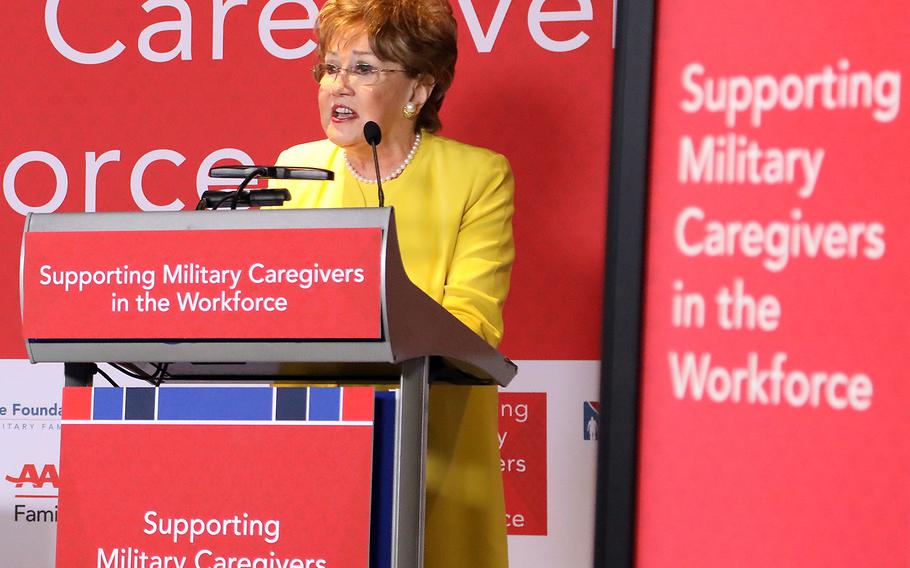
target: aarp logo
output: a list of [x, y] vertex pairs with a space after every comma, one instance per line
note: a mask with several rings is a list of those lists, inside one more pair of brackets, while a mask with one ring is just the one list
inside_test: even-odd
[[37, 464], [24, 464], [18, 476], [6, 475], [5, 478], [7, 482], [14, 484], [16, 488], [40, 489], [44, 489], [46, 485], [50, 485], [54, 489], [58, 488], [59, 477], [57, 468], [55, 464], [44, 464], [41, 468], [40, 473]]

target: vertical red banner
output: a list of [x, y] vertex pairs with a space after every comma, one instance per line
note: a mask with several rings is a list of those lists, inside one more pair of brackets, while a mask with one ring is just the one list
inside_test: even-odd
[[910, 555], [910, 437], [910, 385], [905, 375], [910, 297], [906, 290], [910, 260], [906, 160], [910, 130], [903, 91], [910, 63], [905, 40], [910, 4], [892, 0], [871, 4], [843, 1], [698, 1], [661, 3], [657, 29], [644, 348], [637, 556], [640, 566], [906, 566]]

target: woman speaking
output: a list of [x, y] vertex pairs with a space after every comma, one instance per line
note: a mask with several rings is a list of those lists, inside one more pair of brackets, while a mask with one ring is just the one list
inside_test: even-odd
[[[514, 251], [511, 223], [514, 185], [508, 161], [501, 155], [434, 135], [440, 129], [439, 109], [453, 80], [457, 53], [455, 20], [447, 0], [327, 0], [317, 19], [319, 63], [312, 68], [317, 81], [319, 114], [327, 139], [291, 147], [280, 155], [277, 164], [321, 167], [335, 171], [334, 182], [289, 184], [293, 199], [287, 206], [310, 208], [367, 207], [379, 205], [372, 149], [364, 138], [364, 123], [374, 121], [381, 127], [382, 141], [377, 151], [386, 205], [395, 208], [400, 249], [407, 274], [416, 285], [494, 347], [503, 333], [502, 309], [508, 290]], [[498, 404], [496, 387], [454, 387], [434, 385], [430, 392], [425, 561], [427, 568], [507, 566], [504, 505], [497, 435]]]

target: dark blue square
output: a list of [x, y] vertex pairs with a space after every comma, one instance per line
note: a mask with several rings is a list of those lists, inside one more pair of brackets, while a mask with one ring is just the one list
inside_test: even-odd
[[299, 387], [280, 387], [276, 389], [277, 394], [276, 407], [276, 420], [294, 420], [305, 421], [307, 409], [308, 391], [310, 389]]
[[155, 389], [144, 387], [131, 387], [126, 389], [126, 406], [124, 416], [125, 420], [154, 420], [155, 416]]

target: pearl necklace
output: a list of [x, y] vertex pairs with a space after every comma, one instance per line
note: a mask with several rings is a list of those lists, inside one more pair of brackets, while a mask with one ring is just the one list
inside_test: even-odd
[[[381, 182], [385, 183], [398, 177], [402, 174], [404, 170], [412, 161], [421, 142], [421, 134], [418, 132], [412, 145], [405, 159], [397, 169], [390, 174], [381, 178]], [[346, 166], [351, 173], [359, 182], [364, 183], [373, 184], [378, 183], [376, 179], [365, 178], [356, 171], [349, 160], [346, 151], [343, 155]]]

